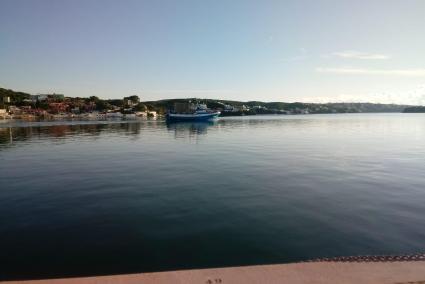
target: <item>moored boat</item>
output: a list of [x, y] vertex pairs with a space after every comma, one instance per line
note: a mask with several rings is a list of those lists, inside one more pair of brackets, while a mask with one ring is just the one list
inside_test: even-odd
[[205, 104], [201, 104], [181, 103], [176, 103], [173, 111], [169, 111], [167, 114], [167, 120], [172, 121], [206, 121], [211, 120], [216, 118], [220, 115], [220, 111], [209, 110]]

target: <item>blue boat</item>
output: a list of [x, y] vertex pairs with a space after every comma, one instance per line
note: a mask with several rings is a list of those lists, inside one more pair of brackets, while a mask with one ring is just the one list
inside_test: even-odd
[[[177, 103], [175, 106], [174, 111], [169, 111], [166, 117], [168, 121], [205, 121], [212, 120], [216, 118], [220, 115], [220, 111], [209, 110], [205, 104], [197, 104], [197, 105], [181, 103]], [[183, 111], [180, 110], [183, 109]]]

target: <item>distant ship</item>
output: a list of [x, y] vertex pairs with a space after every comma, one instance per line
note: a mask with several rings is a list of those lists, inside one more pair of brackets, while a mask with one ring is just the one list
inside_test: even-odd
[[174, 110], [167, 112], [167, 121], [206, 121], [211, 120], [216, 118], [220, 115], [220, 111], [209, 110], [205, 104], [195, 104], [188, 102], [190, 103], [175, 103]]

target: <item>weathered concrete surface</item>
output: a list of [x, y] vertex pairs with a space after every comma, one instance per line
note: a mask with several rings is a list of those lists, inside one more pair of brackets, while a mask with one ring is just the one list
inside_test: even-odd
[[327, 283], [350, 284], [354, 283], [359, 284], [377, 283], [406, 284], [425, 284], [425, 261], [403, 261], [401, 262], [327, 262], [305, 263], [254, 266], [208, 269], [191, 270], [135, 274], [93, 277], [46, 280], [1, 282], [10, 284], [14, 283], [31, 284], [72, 284], [79, 283], [83, 284], [104, 283], [114, 283], [127, 284], [176, 283], [180, 284], [193, 283], [199, 284], [260, 283], [288, 283], [292, 284], [303, 283]]

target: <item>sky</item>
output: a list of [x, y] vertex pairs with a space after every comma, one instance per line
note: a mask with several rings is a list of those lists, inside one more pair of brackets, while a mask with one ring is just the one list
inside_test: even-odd
[[299, 0], [293, 1], [273, 0], [153, 0], [149, 1], [137, 0], [0, 0], [0, 87], [33, 93], [62, 93], [68, 96], [98, 96], [102, 98], [119, 98], [130, 95], [137, 95], [143, 100], [191, 97], [219, 99], [300, 102], [363, 102], [417, 104], [425, 105], [425, 0], [359, 0], [355, 1], [333, 0]]

